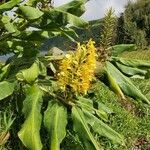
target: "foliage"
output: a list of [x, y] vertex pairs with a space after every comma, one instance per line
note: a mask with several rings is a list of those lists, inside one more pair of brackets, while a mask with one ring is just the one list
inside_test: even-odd
[[[37, 8], [34, 8], [34, 6], [39, 6], [40, 1], [30, 1], [26, 4], [22, 4], [19, 0], [14, 2], [13, 0], [12, 1], [2, 4], [0, 8], [1, 12], [0, 19], [1, 17], [0, 25], [1, 23], [0, 32], [1, 37], [0, 39], [1, 43], [0, 44], [1, 49], [0, 50], [0, 54], [5, 54], [11, 52], [12, 52], [18, 55], [22, 55], [28, 57], [32, 54], [33, 55], [35, 55], [36, 51], [34, 50], [38, 50], [41, 46], [45, 40], [58, 35], [62, 35], [72, 39], [77, 36], [75, 32], [70, 28], [66, 24], [70, 24], [77, 27], [85, 27], [87, 24], [87, 22], [77, 16], [81, 16], [84, 11], [84, 6], [83, 8], [84, 1], [79, 0], [74, 3], [75, 2], [71, 2], [67, 5], [64, 5], [60, 7], [56, 8], [49, 7], [45, 8], [41, 7]], [[11, 16], [2, 13], [9, 9], [14, 15], [14, 17], [9, 17]], [[78, 13], [72, 10], [75, 8], [78, 8]], [[17, 10], [11, 9], [15, 6]], [[30, 53], [29, 56], [27, 56], [27, 53]]]
[[146, 48], [144, 47], [150, 44], [149, 42], [150, 28], [150, 15], [149, 17], [150, 9], [150, 1], [148, 0], [138, 0], [134, 2], [129, 2], [127, 6], [126, 7], [125, 11], [123, 15], [123, 19], [124, 23], [125, 34], [129, 37], [130, 37], [131, 41], [130, 41], [131, 43], [135, 42], [140, 48]]
[[[12, 110], [17, 117], [17, 121], [18, 127], [14, 128], [14, 137], [17, 133], [20, 140], [17, 149], [23, 149], [23, 145], [28, 149], [35, 150], [48, 149], [55, 150], [59, 150], [68, 130], [78, 136], [79, 139], [85, 149], [95, 150], [102, 149], [101, 145], [95, 140], [94, 134], [102, 135], [122, 145], [124, 144], [123, 137], [107, 125], [107, 111], [97, 103], [99, 107], [95, 108], [92, 100], [82, 97], [87, 93], [93, 79], [96, 60], [96, 56], [94, 44], [91, 40], [87, 45], [81, 45], [79, 44], [76, 52], [71, 54], [67, 54], [63, 60], [61, 56], [48, 56], [42, 57], [37, 55], [37, 51], [45, 39], [58, 35], [64, 35], [68, 37], [72, 40], [76, 33], [68, 25], [73, 25], [77, 27], [82, 27], [87, 25], [87, 23], [79, 17], [84, 13], [84, 5], [86, 1], [76, 0], [62, 6], [55, 8], [43, 3], [45, 1], [34, 1], [36, 0], [23, 3], [11, 1], [2, 4], [0, 8], [1, 12], [1, 21], [3, 29], [1, 33], [1, 43], [3, 46], [2, 54], [12, 52], [16, 54], [6, 62], [6, 64], [1, 67], [1, 80], [0, 84], [1, 88], [0, 100], [3, 102], [7, 100], [11, 103]], [[3, 12], [10, 10], [15, 6], [16, 8], [15, 12], [16, 18], [11, 18]], [[101, 129], [102, 130], [97, 130], [97, 126]], [[87, 76], [82, 76], [87, 72]], [[69, 124], [71, 127], [67, 128]], [[81, 83], [79, 87], [79, 82]], [[22, 146], [20, 143], [21, 140]]]
[[[94, 101], [88, 97], [88, 93], [93, 81], [96, 65], [96, 49], [92, 40], [87, 43], [82, 45], [78, 44], [76, 51], [69, 54], [56, 56], [52, 55], [48, 56], [39, 56], [38, 51], [44, 40], [59, 35], [63, 35], [69, 37], [73, 42], [76, 34], [70, 25], [81, 28], [86, 26], [88, 23], [79, 17], [84, 13], [84, 4], [88, 1], [84, 0], [75, 0], [67, 4], [54, 8], [49, 1], [30, 0], [24, 3], [20, 1], [14, 1], [12, 0], [1, 5], [0, 4], [1, 30], [1, 36], [0, 43], [2, 50], [0, 50], [1, 54], [13, 52], [14, 56], [8, 59], [0, 68], [0, 102], [3, 108], [5, 109], [7, 101], [11, 105], [11, 109], [16, 117], [16, 120], [9, 119], [8, 123], [9, 127], [12, 123], [17, 126], [12, 129], [12, 136], [16, 138], [16, 145], [12, 146], [12, 149], [24, 149], [39, 150], [43, 149], [60, 150], [67, 133], [71, 133], [72, 136], [77, 138], [82, 148], [89, 150], [99, 150], [103, 148], [96, 137], [105, 137], [125, 148], [124, 137], [112, 129], [109, 125], [109, 116], [114, 112], [99, 101]], [[149, 100], [132, 83], [129, 78], [123, 75], [123, 71], [133, 69], [130, 73], [132, 77], [142, 72], [142, 77], [145, 77], [149, 73], [148, 70], [138, 67], [149, 67], [149, 61], [126, 60], [116, 57], [110, 57], [109, 59], [105, 59], [104, 71], [113, 90], [124, 98], [125, 98], [123, 92], [128, 95], [141, 100], [149, 104]], [[126, 50], [128, 46], [133, 49], [133, 45], [115, 46], [110, 48], [113, 28], [113, 21], [111, 20], [110, 30], [105, 28], [103, 34], [107, 33], [106, 36], [102, 36], [105, 42], [101, 45], [104, 50], [111, 49], [115, 49], [116, 55]], [[11, 17], [4, 12], [10, 10], [16, 15], [16, 18], [9, 18]], [[112, 10], [109, 11], [107, 21], [112, 18]], [[16, 10], [13, 11], [14, 6]], [[106, 32], [109, 30], [110, 34]]]
[[[118, 143], [123, 144], [123, 138], [106, 124], [101, 120], [107, 121], [107, 111], [99, 106], [98, 108], [94, 108], [91, 100], [78, 96], [79, 94], [82, 95], [87, 93], [89, 86], [83, 91], [77, 91], [73, 92], [69, 86], [70, 84], [66, 81], [68, 85], [65, 89], [59, 88], [62, 86], [59, 86], [60, 80], [54, 81], [55, 77], [41, 74], [41, 72], [44, 72], [44, 65], [41, 71], [40, 68], [40, 61], [36, 60], [30, 68], [24, 69], [17, 72], [16, 77], [25, 95], [25, 100], [23, 100], [23, 106], [22, 111], [24, 115], [25, 120], [18, 135], [23, 144], [29, 149], [42, 149], [42, 144], [43, 140], [40, 135], [40, 131], [42, 123], [42, 119], [44, 116], [44, 125], [47, 130], [47, 134], [49, 135], [49, 145], [50, 149], [60, 149], [60, 145], [62, 141], [66, 135], [66, 126], [71, 122], [67, 119], [70, 115], [73, 123], [72, 127], [77, 134], [82, 142], [85, 149], [102, 149], [97, 142], [94, 137], [90, 130], [89, 125], [90, 125], [94, 132], [100, 135], [105, 136]], [[75, 60], [70, 62], [72, 63], [76, 60], [76, 64], [82, 67], [77, 67], [78, 71], [74, 70], [74, 74], [75, 73], [85, 68], [81, 65], [87, 65], [89, 70], [94, 70], [93, 69], [93, 64], [89, 63], [91, 56], [95, 61], [95, 48], [91, 40], [87, 45], [88, 46], [83, 45], [79, 46], [75, 54], [72, 54], [72, 59]], [[44, 96], [47, 104], [42, 110], [42, 103], [44, 103]], [[91, 82], [92, 78], [88, 78], [83, 76], [83, 79], [89, 80], [87, 83]], [[60, 66], [60, 75], [64, 71], [64, 67]], [[71, 64], [70, 69], [75, 68]], [[41, 80], [40, 75], [44, 76]], [[64, 57], [62, 62], [66, 61]], [[98, 126], [100, 130], [97, 130], [97, 126]], [[32, 70], [32, 76], [30, 73]], [[91, 71], [89, 75], [93, 73]], [[72, 77], [76, 79], [76, 76]], [[41, 115], [41, 109], [43, 113]], [[52, 114], [53, 118], [50, 117]], [[84, 132], [84, 134], [81, 133]]]

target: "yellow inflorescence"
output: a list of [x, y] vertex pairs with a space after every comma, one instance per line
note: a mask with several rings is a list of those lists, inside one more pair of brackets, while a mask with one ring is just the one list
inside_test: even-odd
[[90, 86], [90, 84], [94, 76], [94, 71], [96, 67], [96, 48], [94, 47], [94, 43], [91, 39], [87, 44], [88, 45], [82, 45], [78, 44], [77, 50], [75, 53], [67, 54], [60, 64], [60, 69], [59, 67], [60, 72], [58, 74], [58, 82], [62, 90], [70, 90], [76, 93], [77, 94], [86, 94]]

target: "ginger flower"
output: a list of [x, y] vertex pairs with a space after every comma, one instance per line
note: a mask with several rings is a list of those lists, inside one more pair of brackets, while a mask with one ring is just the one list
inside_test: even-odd
[[58, 83], [63, 91], [68, 90], [70, 90], [76, 94], [86, 94], [88, 90], [90, 87], [91, 82], [94, 76], [94, 72], [96, 67], [96, 48], [94, 47], [94, 43], [92, 40], [88, 40], [90, 41], [85, 45], [80, 45], [80, 43], [78, 43], [78, 45], [77, 49], [75, 53], [67, 54], [62, 61], [59, 68], [58, 79]]

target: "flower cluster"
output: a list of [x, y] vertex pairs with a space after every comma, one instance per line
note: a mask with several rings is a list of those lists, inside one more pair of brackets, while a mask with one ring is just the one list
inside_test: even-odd
[[78, 45], [77, 50], [75, 53], [67, 54], [66, 55], [62, 61], [59, 68], [58, 79], [58, 83], [60, 86], [62, 90], [70, 90], [76, 93], [77, 94], [86, 94], [90, 86], [90, 84], [94, 76], [94, 71], [96, 67], [96, 48], [94, 47], [94, 43], [92, 40], [88, 40], [90, 41], [85, 45], [80, 45], [80, 42]]

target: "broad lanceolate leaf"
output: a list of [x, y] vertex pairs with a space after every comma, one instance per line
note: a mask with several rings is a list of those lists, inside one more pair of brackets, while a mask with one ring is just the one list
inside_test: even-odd
[[88, 1], [86, 0], [76, 0], [72, 1], [68, 3], [58, 7], [56, 8], [62, 11], [64, 11], [72, 14], [80, 17], [85, 11], [85, 9], [84, 4]]
[[26, 19], [31, 20], [37, 19], [41, 17], [44, 13], [36, 8], [29, 6], [20, 6], [19, 9], [21, 11], [22, 15], [24, 15]]
[[113, 77], [109, 72], [107, 69], [106, 72], [107, 78], [109, 82], [109, 86], [111, 89], [113, 91], [119, 96], [123, 99], [125, 99], [124, 95], [118, 84]]
[[124, 145], [124, 141], [122, 136], [115, 131], [106, 124], [100, 120], [92, 114], [90, 112], [83, 110], [85, 115], [85, 119], [87, 123], [91, 126], [94, 132], [102, 136], [104, 136], [108, 138], [117, 143]]
[[113, 56], [117, 56], [122, 53], [126, 51], [132, 51], [136, 50], [136, 45], [134, 44], [121, 44], [119, 45], [115, 45], [109, 48]]
[[102, 149], [95, 139], [94, 138], [91, 132], [90, 131], [90, 130], [87, 123], [86, 122], [86, 118], [85, 118], [83, 113], [81, 109], [79, 107], [75, 106], [72, 109], [72, 114], [74, 129], [77, 133], [77, 134], [79, 137], [79, 138], [83, 144], [86, 150], [100, 150]]
[[66, 29], [68, 28], [62, 28], [61, 33], [61, 35], [66, 37], [72, 41], [73, 42], [75, 42], [75, 38], [79, 38], [78, 37], [77, 33], [72, 29], [70, 28]]
[[65, 26], [68, 24], [69, 24], [76, 27], [82, 28], [87, 26], [89, 24], [81, 18], [74, 15], [70, 13], [60, 10], [56, 8], [53, 9], [44, 13], [42, 23], [41, 21], [40, 28], [45, 29], [49, 30], [47, 29], [49, 29]]
[[8, 2], [3, 3], [5, 4], [0, 5], [0, 12], [6, 11], [11, 9], [22, 1], [23, 0], [11, 0]]
[[49, 133], [50, 141], [50, 150], [60, 150], [60, 144], [64, 138], [66, 134], [67, 117], [67, 111], [66, 107], [60, 104], [54, 100], [49, 102], [48, 107], [44, 114], [44, 124], [47, 129]]
[[42, 149], [42, 145], [40, 137], [40, 129], [42, 120], [42, 116], [40, 112], [41, 111], [42, 99], [42, 93], [40, 89], [35, 85], [33, 85], [27, 89], [26, 98], [24, 102], [23, 108], [23, 112], [25, 116], [25, 120], [26, 119], [22, 126], [21, 130], [19, 131], [18, 135], [20, 139], [27, 148], [31, 150], [40, 150]]
[[146, 72], [148, 71], [144, 70], [138, 68], [126, 66], [116, 62], [117, 68], [122, 72], [127, 75], [131, 76], [138, 75], [144, 76], [148, 73]]
[[14, 89], [15, 83], [11, 83], [6, 81], [2, 81], [1, 83], [0, 81], [0, 100], [1, 100], [9, 96], [13, 93]]
[[38, 76], [39, 74], [39, 67], [37, 62], [33, 63], [31, 67], [27, 69], [25, 69], [21, 71], [16, 75], [18, 80], [23, 81], [25, 81], [29, 83], [33, 83]]
[[107, 121], [108, 118], [107, 113], [104, 109], [99, 106], [99, 104], [98, 103], [99, 108], [98, 106], [98, 109], [94, 108], [93, 103], [93, 101], [82, 97], [78, 97], [79, 101], [77, 101], [78, 105], [82, 108], [90, 112], [91, 113], [96, 114], [102, 119], [106, 121]]
[[145, 67], [150, 68], [150, 61], [146, 60], [131, 59], [124, 58], [118, 57], [111, 57], [111, 60], [109, 61], [116, 62], [117, 62], [124, 65], [132, 67]]
[[143, 95], [140, 90], [136, 88], [136, 87], [130, 80], [130, 79], [125, 76], [113, 65], [109, 62], [107, 62], [106, 67], [107, 72], [110, 74], [121, 88], [123, 92], [127, 95], [132, 97], [136, 99], [141, 99], [142, 101], [147, 103], [150, 104], [150, 101], [146, 98], [147, 97]]

